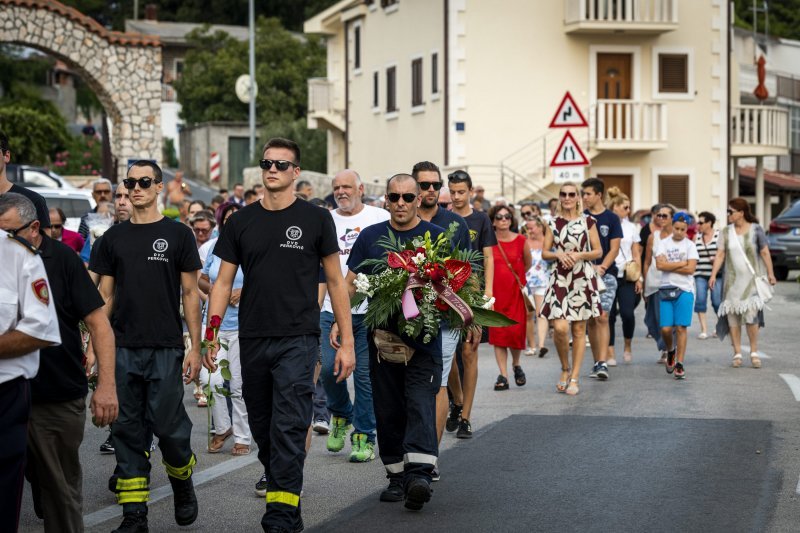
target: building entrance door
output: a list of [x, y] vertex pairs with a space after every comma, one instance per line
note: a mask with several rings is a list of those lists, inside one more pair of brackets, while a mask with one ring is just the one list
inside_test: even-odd
[[613, 140], [625, 140], [629, 133], [628, 118], [632, 112], [627, 103], [618, 100], [630, 100], [632, 95], [632, 54], [618, 53], [598, 53], [597, 58], [597, 90], [598, 106], [603, 106], [605, 119], [604, 124], [599, 125], [603, 138]]
[[[597, 177], [602, 180], [605, 186], [605, 190], [607, 191], [612, 187], [618, 187], [622, 193], [628, 196], [628, 198], [632, 198], [632, 175], [622, 175], [598, 174]], [[638, 209], [642, 206], [635, 206], [631, 205], [632, 209]]]

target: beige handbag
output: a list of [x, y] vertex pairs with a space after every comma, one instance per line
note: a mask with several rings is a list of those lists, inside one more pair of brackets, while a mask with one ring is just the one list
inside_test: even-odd
[[374, 333], [373, 339], [378, 352], [379, 358], [392, 363], [401, 363], [406, 364], [410, 361], [414, 354], [414, 349], [406, 345], [399, 336], [389, 331], [377, 329]]

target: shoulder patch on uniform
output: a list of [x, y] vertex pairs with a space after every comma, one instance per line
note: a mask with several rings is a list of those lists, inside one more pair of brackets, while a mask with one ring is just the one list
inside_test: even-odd
[[13, 235], [9, 233], [8, 238], [22, 246], [31, 253], [35, 255], [41, 254], [39, 249], [38, 249], [25, 239], [21, 237]]
[[40, 278], [31, 283], [34, 294], [39, 301], [46, 305], [49, 305], [49, 298], [50, 298], [48, 285], [46, 280], [44, 278]]

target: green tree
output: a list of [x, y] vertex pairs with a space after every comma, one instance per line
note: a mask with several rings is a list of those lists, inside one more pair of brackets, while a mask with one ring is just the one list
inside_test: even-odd
[[[301, 39], [284, 29], [277, 19], [260, 18], [257, 23], [256, 48], [256, 78], [259, 90], [256, 100], [257, 120], [265, 129], [262, 139], [279, 135], [297, 139], [303, 150], [303, 167], [312, 170], [324, 170], [326, 161], [326, 144], [324, 131], [309, 131], [306, 127], [307, 99], [307, 78], [325, 75], [325, 51], [318, 37]], [[189, 40], [193, 48], [186, 56], [182, 77], [174, 84], [182, 107], [182, 118], [189, 123], [223, 120], [230, 121], [248, 121], [248, 105], [239, 101], [235, 94], [235, 81], [239, 76], [248, 72], [248, 54], [247, 43], [238, 41], [221, 32], [213, 34], [206, 27], [192, 33]]]
[[[800, 0], [771, 0], [767, 2], [769, 10], [769, 32], [771, 36], [800, 40]], [[735, 19], [734, 23], [738, 28], [753, 29], [753, 0], [735, 0]], [[763, 34], [766, 30], [764, 12], [759, 12], [758, 17], [757, 31]], [[763, 0], [759, 0], [755, 3], [760, 10], [764, 5]]]
[[12, 156], [14, 162], [40, 165], [45, 165], [52, 161], [54, 155], [70, 141], [63, 118], [56, 112], [51, 114], [40, 110], [13, 104], [11, 105], [0, 105], [0, 127], [9, 137]]

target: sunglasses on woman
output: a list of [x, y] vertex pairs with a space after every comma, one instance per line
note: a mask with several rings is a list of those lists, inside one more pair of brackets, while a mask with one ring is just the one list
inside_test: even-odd
[[161, 181], [154, 178], [148, 177], [145, 177], [137, 179], [131, 178], [127, 178], [123, 179], [123, 185], [127, 190], [132, 190], [136, 187], [137, 183], [141, 189], [148, 189], [154, 183], [158, 183]]
[[405, 203], [412, 203], [417, 197], [417, 195], [413, 193], [406, 193], [402, 194], [398, 193], [388, 193], [387, 196], [388, 201], [392, 203], [396, 203], [402, 198]]
[[565, 192], [561, 191], [563, 192], [559, 192], [559, 197], [562, 198], [577, 198], [578, 194], [577, 192]]
[[494, 219], [498, 221], [505, 220], [511, 220], [514, 218], [509, 214], [499, 214], [495, 216]]
[[298, 165], [290, 161], [286, 160], [277, 160], [263, 159], [259, 161], [259, 167], [265, 170], [269, 170], [274, 164], [276, 169], [279, 171], [285, 171], [291, 166], [297, 167]]
[[535, 217], [533, 211], [521, 211], [521, 216], [526, 219]]
[[671, 215], [667, 214], [659, 213], [660, 214], [656, 214], [656, 218], [667, 218]]

